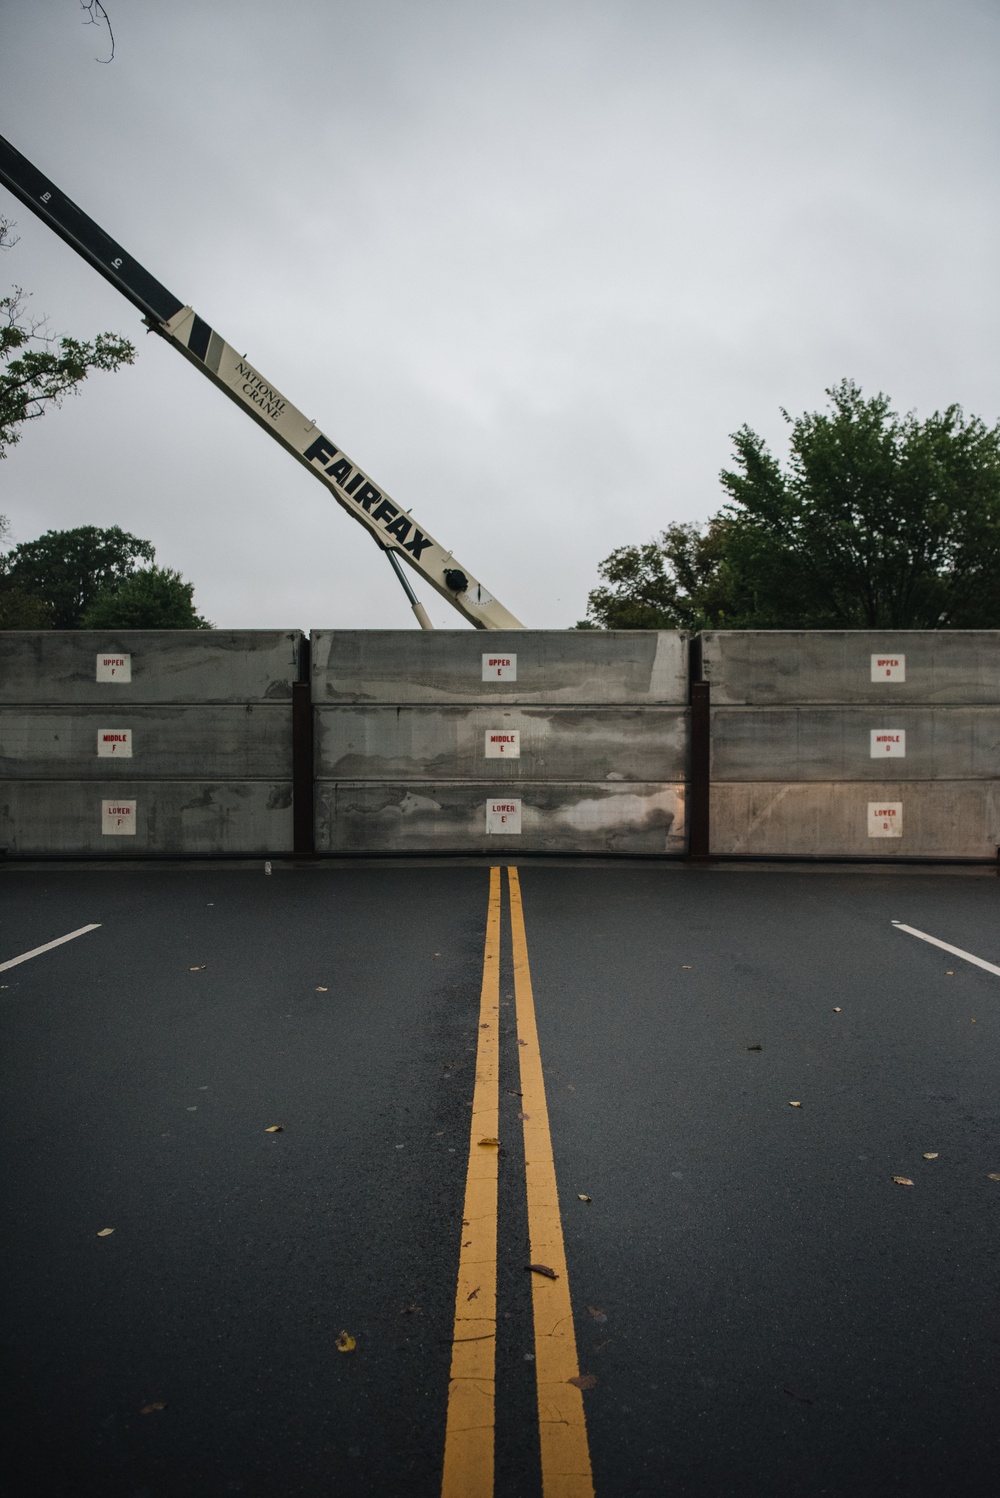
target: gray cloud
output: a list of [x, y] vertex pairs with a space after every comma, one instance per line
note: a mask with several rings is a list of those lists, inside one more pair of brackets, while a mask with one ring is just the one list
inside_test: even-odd
[[[997, 418], [997, 6], [923, 0], [751, 0], [480, 3], [220, 0], [111, 8], [120, 50], [109, 67], [71, 0], [0, 5], [0, 130], [359, 461], [529, 625], [562, 626], [581, 616], [597, 563], [612, 547], [717, 509], [729, 433], [746, 420], [781, 444], [780, 406], [808, 409], [845, 373], [923, 412], [956, 400], [991, 420]], [[0, 209], [17, 217], [22, 243], [2, 264], [61, 330], [121, 329], [142, 340], [135, 369], [93, 380], [80, 397], [33, 428], [0, 470], [0, 504], [24, 539], [50, 526], [119, 523], [155, 540], [160, 560], [195, 580], [199, 607], [221, 625], [407, 626], [412, 619], [384, 558], [306, 474], [158, 339], [146, 338], [130, 306], [2, 191]], [[462, 621], [432, 595], [426, 600], [436, 623], [456, 628]]]

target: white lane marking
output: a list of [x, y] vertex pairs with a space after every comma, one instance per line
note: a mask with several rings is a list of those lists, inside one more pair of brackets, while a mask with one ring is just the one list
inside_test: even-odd
[[92, 923], [78, 929], [47, 943], [0, 964], [0, 973], [5, 971], [89, 932], [100, 928], [100, 923]]
[[903, 931], [940, 948], [968, 962], [994, 974], [1000, 977], [1000, 966], [995, 965], [964, 950], [921, 931], [899, 922], [893, 920], [892, 925], [898, 930]]

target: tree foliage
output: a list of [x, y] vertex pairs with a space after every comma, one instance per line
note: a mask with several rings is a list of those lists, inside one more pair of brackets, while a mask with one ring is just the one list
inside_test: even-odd
[[85, 526], [65, 531], [48, 531], [37, 539], [15, 546], [4, 560], [4, 569], [10, 584], [26, 594], [44, 600], [51, 610], [53, 628], [70, 629], [82, 627], [83, 616], [101, 594], [117, 591], [133, 575], [137, 561], [155, 562], [155, 550], [151, 543], [114, 527], [103, 529], [92, 526]]
[[179, 572], [154, 566], [134, 572], [120, 587], [100, 593], [83, 616], [82, 627], [89, 629], [211, 629], [211, 624], [196, 613], [193, 603], [193, 585], [184, 581]]
[[[49, 406], [58, 406], [68, 394], [75, 391], [92, 370], [113, 371], [134, 361], [135, 348], [128, 340], [111, 333], [102, 333], [89, 342], [66, 336], [57, 338], [46, 334], [44, 321], [30, 321], [27, 316], [27, 296], [17, 285], [0, 300], [0, 458], [20, 440], [24, 423], [40, 418]], [[15, 242], [10, 221], [0, 218], [0, 248], [10, 249]]]
[[599, 566], [606, 585], [589, 594], [588, 619], [602, 627], [771, 628], [1000, 628], [1000, 423], [992, 428], [953, 405], [921, 422], [912, 414], [900, 416], [883, 393], [866, 399], [857, 384], [846, 379], [828, 391], [829, 410], [790, 418], [789, 462], [783, 468], [758, 435], [746, 426], [733, 435], [735, 463], [720, 476], [728, 501], [706, 527], [673, 526], [654, 542], [618, 549]]

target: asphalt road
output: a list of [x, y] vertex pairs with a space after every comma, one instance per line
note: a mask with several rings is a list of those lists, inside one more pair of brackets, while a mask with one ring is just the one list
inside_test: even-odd
[[[472, 1119], [490, 872], [483, 866], [273, 868], [4, 870], [0, 878], [0, 963], [91, 922], [100, 928], [0, 973], [5, 1223], [3, 1469], [16, 1498], [303, 1498], [440, 1494], [467, 1169], [477, 1145]], [[1000, 1178], [1000, 978], [896, 929], [899, 920], [1000, 965], [997, 876], [526, 865], [519, 874], [580, 1373], [593, 1485], [599, 1498], [858, 1498], [870, 1494], [993, 1498], [1000, 1470]], [[576, 1498], [585, 1488], [542, 1483], [525, 1164], [509, 895], [505, 878], [500, 939], [495, 1498]]]

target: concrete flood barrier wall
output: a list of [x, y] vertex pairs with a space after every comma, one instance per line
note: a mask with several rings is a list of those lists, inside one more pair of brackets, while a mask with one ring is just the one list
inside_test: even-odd
[[53, 631], [0, 633], [0, 847], [14, 855], [242, 854], [292, 851], [292, 693], [303, 662], [303, 638], [299, 631]]
[[316, 631], [311, 642], [316, 751], [316, 844], [318, 852], [485, 852], [504, 857], [523, 851], [677, 854], [684, 853], [688, 722], [687, 636], [676, 632], [519, 631], [511, 633]]
[[706, 632], [694, 642], [694, 664], [711, 693], [711, 853], [716, 856], [915, 857], [994, 858], [1000, 841], [1000, 632], [719, 632]]
[[508, 857], [520, 851], [710, 857], [994, 858], [1000, 840], [1000, 632], [708, 632], [692, 640], [676, 632], [532, 631], [315, 631], [310, 644], [299, 631], [0, 633], [0, 850], [12, 856], [477, 853]]

